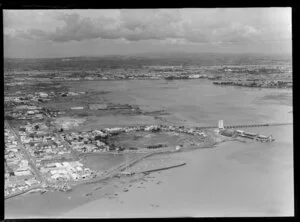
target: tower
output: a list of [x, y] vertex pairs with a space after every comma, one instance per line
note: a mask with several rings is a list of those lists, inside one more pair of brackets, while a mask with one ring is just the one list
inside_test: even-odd
[[224, 128], [223, 120], [219, 120], [218, 123], [218, 128], [223, 130]]

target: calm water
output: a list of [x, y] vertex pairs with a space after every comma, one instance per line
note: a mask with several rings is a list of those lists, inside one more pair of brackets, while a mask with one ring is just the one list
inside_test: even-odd
[[[126, 217], [203, 216], [207, 217], [222, 216], [266, 216], [293, 215], [293, 126], [277, 126], [279, 127], [247, 128], [248, 131], [257, 132], [266, 135], [272, 134], [276, 141], [272, 143], [252, 143], [248, 144], [233, 142], [222, 144], [213, 149], [203, 149], [190, 152], [175, 154], [176, 157], [187, 162], [186, 166], [162, 172], [155, 176], [164, 183], [158, 185], [154, 182], [147, 183], [145, 189], [134, 188], [127, 193], [121, 193], [116, 200], [101, 199], [87, 204], [69, 212], [64, 216], [91, 217]], [[82, 89], [105, 90], [112, 90], [113, 92], [107, 95], [109, 99], [116, 100], [121, 103], [134, 103], [148, 109], [163, 109], [173, 114], [165, 118], [174, 123], [183, 123], [187, 125], [214, 125], [220, 118], [227, 124], [259, 123], [274, 122], [292, 122], [292, 114], [288, 113], [292, 110], [292, 92], [288, 90], [262, 89], [253, 89], [233, 87], [218, 87], [213, 85], [208, 81], [199, 80], [200, 81], [133, 81], [104, 83], [100, 82], [86, 82], [81, 85]]]
[[[152, 175], [157, 180], [144, 184], [145, 188], [141, 189], [136, 188], [139, 184], [135, 185], [128, 193], [120, 193], [118, 199], [114, 200], [102, 199], [94, 201], [73, 210], [64, 215], [70, 217], [159, 217], [186, 216], [209, 217], [238, 216], [282, 216], [293, 215], [293, 156], [292, 147], [284, 142], [276, 142], [272, 144], [241, 144], [234, 142], [230, 142], [213, 149], [206, 149], [177, 154], [174, 158], [186, 161], [187, 165]], [[270, 130], [279, 141], [281, 137], [280, 130]], [[282, 129], [292, 134], [290, 127]], [[156, 181], [162, 181], [158, 186]]]
[[[152, 174], [163, 183], [158, 185], [154, 182], [144, 183], [145, 189], [140, 189], [133, 186], [127, 193], [120, 193], [116, 199], [99, 199], [74, 209], [62, 216], [69, 217], [129, 217], [198, 216], [266, 216], [293, 215], [293, 126], [277, 126], [279, 127], [255, 128], [247, 128], [248, 131], [257, 132], [266, 135], [272, 134], [276, 140], [272, 143], [252, 143], [248, 144], [233, 142], [222, 144], [215, 148], [198, 150], [174, 154], [173, 158], [186, 161], [187, 165], [157, 174]], [[291, 90], [261, 89], [255, 89], [232, 87], [219, 87], [206, 80], [182, 81], [137, 81], [89, 81], [68, 83], [74, 90], [83, 91], [89, 90], [110, 91], [110, 93], [104, 95], [107, 101], [140, 105], [143, 110], [165, 110], [171, 114], [163, 117], [168, 121], [174, 124], [195, 125], [217, 125], [218, 119], [223, 119], [225, 124], [237, 124], [279, 122], [292, 122], [292, 94]], [[152, 117], [133, 117], [111, 116], [109, 117], [90, 117], [90, 123], [100, 128], [109, 125], [121, 125], [141, 123], [153, 123], [157, 121]]]
[[[103, 96], [108, 100], [118, 103], [138, 104], [142, 109], [149, 110], [165, 110], [171, 114], [163, 117], [174, 124], [197, 125], [216, 125], [218, 119], [223, 119], [225, 124], [257, 123], [274, 122], [292, 122], [292, 114], [288, 113], [292, 108], [292, 94], [291, 90], [262, 89], [214, 86], [209, 80], [177, 81], [171, 81], [159, 80], [155, 81], [139, 80], [131, 81], [88, 81], [72, 84], [74, 90], [91, 90], [108, 91], [112, 92]], [[144, 120], [140, 117], [125, 117], [114, 116], [102, 118], [103, 122], [108, 123], [105, 119], [109, 118], [115, 124], [122, 124], [123, 119], [126, 123], [132, 121], [141, 122]], [[145, 117], [147, 122], [152, 121]], [[119, 120], [114, 122], [113, 119]]]

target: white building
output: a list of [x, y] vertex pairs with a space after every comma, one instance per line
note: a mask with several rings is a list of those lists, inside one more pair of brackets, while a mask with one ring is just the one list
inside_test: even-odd
[[62, 166], [62, 164], [57, 162], [56, 161], [55, 165], [57, 168], [61, 168]]
[[39, 95], [41, 97], [48, 97], [48, 94], [43, 92], [40, 92]]
[[224, 129], [224, 127], [223, 120], [219, 120], [218, 125], [219, 130], [220, 129]]
[[67, 174], [68, 172], [64, 169], [59, 169], [55, 170], [51, 170], [51, 174]]
[[31, 173], [28, 169], [27, 171], [16, 171], [14, 172], [15, 176], [24, 176], [31, 175]]

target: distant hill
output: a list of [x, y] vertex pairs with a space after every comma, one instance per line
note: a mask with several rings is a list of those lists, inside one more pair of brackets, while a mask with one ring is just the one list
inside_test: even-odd
[[291, 55], [280, 55], [258, 54], [236, 54], [214, 53], [197, 53], [175, 52], [165, 52], [161, 53], [146, 53], [131, 55], [114, 55], [94, 57], [85, 56], [77, 57], [56, 58], [20, 59], [8, 58], [4, 59], [4, 70], [23, 70], [27, 71], [34, 70], [70, 70], [74, 69], [79, 70], [89, 70], [99, 68], [119, 68], [138, 67], [154, 65], [174, 65], [172, 66], [181, 65], [185, 66], [194, 65], [204, 65], [208, 66], [213, 65], [251, 65], [274, 64], [291, 64], [292, 59]]

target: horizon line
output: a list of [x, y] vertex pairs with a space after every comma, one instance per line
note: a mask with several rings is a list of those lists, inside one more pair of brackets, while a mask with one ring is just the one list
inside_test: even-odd
[[87, 57], [92, 58], [114, 57], [112, 56], [120, 57], [129, 56], [127, 57], [140, 56], [144, 56], [156, 54], [156, 55], [171, 54], [199, 54], [199, 55], [203, 54], [207, 54], [234, 55], [263, 55], [270, 56], [274, 55], [281, 56], [292, 56], [293, 52], [273, 53], [269, 53], [263, 52], [265, 53], [259, 52], [238, 52], [240, 53], [232, 52], [195, 52], [175, 51], [169, 51], [165, 52], [146, 52], [138, 53], [118, 54], [114, 54], [94, 55], [88, 55], [68, 56], [47, 57], [8, 57], [4, 56], [4, 60], [7, 59], [55, 59], [74, 58]]

